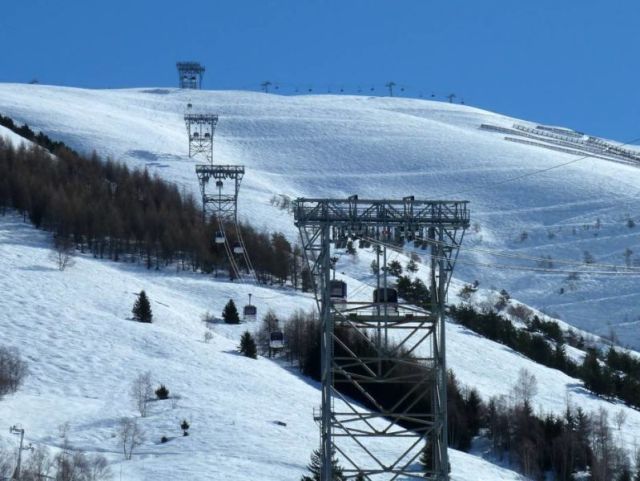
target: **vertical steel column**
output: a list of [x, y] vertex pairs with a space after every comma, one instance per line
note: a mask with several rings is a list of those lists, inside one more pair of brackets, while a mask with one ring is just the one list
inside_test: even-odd
[[333, 383], [332, 375], [333, 355], [333, 317], [331, 313], [330, 284], [331, 267], [330, 260], [330, 222], [324, 222], [321, 226], [321, 252], [318, 260], [320, 268], [321, 310], [321, 324], [322, 328], [321, 347], [321, 372], [322, 394], [321, 449], [322, 462], [321, 481], [332, 481], [332, 459], [333, 449], [331, 424], [332, 408], [332, 395], [331, 391]]

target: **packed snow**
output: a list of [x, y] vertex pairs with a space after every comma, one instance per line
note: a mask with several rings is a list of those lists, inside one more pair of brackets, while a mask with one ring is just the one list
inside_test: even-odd
[[[419, 198], [462, 198], [471, 200], [472, 221], [456, 271], [458, 279], [509, 291], [514, 298], [599, 335], [615, 334], [624, 344], [640, 349], [640, 291], [637, 287], [640, 253], [638, 198], [640, 191], [640, 168], [600, 159], [588, 158], [532, 176], [528, 174], [579, 158], [572, 155], [504, 141], [503, 135], [479, 129], [483, 123], [505, 127], [524, 122], [467, 106], [413, 99], [324, 95], [283, 96], [233, 91], [202, 91], [155, 88], [123, 90], [92, 90], [35, 85], [1, 84], [0, 89], [0, 112], [85, 152], [95, 151], [134, 166], [145, 167], [192, 192], [198, 191], [193, 159], [189, 159], [183, 115], [190, 102], [194, 111], [220, 114], [214, 150], [214, 162], [247, 165], [239, 202], [240, 217], [271, 230], [280, 230], [295, 238], [292, 216], [270, 205], [272, 195], [342, 197], [357, 193], [362, 198], [415, 196]], [[495, 256], [495, 252], [540, 258], [551, 256], [554, 267], [543, 273], [499, 268], [494, 265], [539, 268], [539, 261]], [[612, 273], [614, 266], [636, 266], [633, 276]], [[606, 274], [580, 274], [576, 280], [568, 279], [573, 271], [594, 271]], [[583, 263], [587, 251], [596, 263], [590, 267]], [[626, 227], [630, 217], [639, 227]], [[628, 258], [623, 257], [626, 249], [633, 251]]]
[[[580, 271], [585, 250], [596, 259], [592, 271], [614, 270], [608, 265], [625, 265], [624, 249], [640, 252], [638, 233], [625, 222], [636, 215], [640, 169], [600, 159], [585, 159], [562, 168], [493, 187], [495, 183], [572, 160], [575, 156], [504, 142], [502, 136], [477, 128], [482, 123], [510, 126], [515, 120], [469, 107], [420, 100], [338, 96], [286, 97], [244, 92], [181, 91], [172, 89], [97, 90], [6, 84], [0, 85], [0, 112], [85, 152], [95, 151], [134, 166], [145, 167], [189, 191], [197, 191], [193, 159], [188, 159], [183, 115], [186, 104], [220, 114], [213, 161], [247, 165], [239, 202], [240, 216], [255, 225], [296, 237], [292, 216], [269, 203], [273, 195], [341, 197], [356, 193], [364, 197], [464, 198], [471, 200], [473, 226], [468, 232], [452, 286], [452, 299], [463, 283], [478, 279], [482, 288], [507, 289], [516, 299], [555, 315], [576, 326], [601, 334], [616, 333], [626, 345], [640, 347], [637, 277], [583, 274], [569, 283], [567, 271]], [[33, 372], [20, 392], [0, 401], [0, 420], [25, 425], [29, 442], [60, 447], [56, 426], [70, 422], [70, 440], [75, 447], [106, 454], [122, 479], [246, 479], [246, 472], [259, 472], [264, 480], [298, 479], [318, 442], [318, 430], [310, 413], [321, 402], [317, 386], [280, 365], [264, 359], [248, 360], [235, 353], [241, 331], [255, 326], [214, 324], [212, 343], [204, 343], [201, 316], [206, 310], [218, 314], [231, 296], [241, 305], [251, 292], [260, 314], [272, 307], [281, 317], [316, 306], [310, 295], [219, 281], [197, 274], [146, 271], [140, 267], [77, 257], [76, 265], [61, 273], [54, 267], [48, 234], [36, 231], [12, 216], [0, 220], [0, 287], [4, 293], [0, 329], [0, 344], [18, 346], [28, 360]], [[508, 395], [522, 367], [538, 377], [537, 412], [562, 413], [568, 403], [594, 410], [625, 411], [624, 445], [634, 446], [640, 433], [640, 412], [592, 396], [578, 380], [534, 363], [507, 348], [448, 323], [448, 363], [462, 383], [476, 387], [482, 396]], [[123, 462], [115, 432], [118, 418], [136, 414], [127, 392], [133, 376], [146, 370], [181, 398], [176, 402], [155, 402], [150, 416], [141, 421], [148, 438], [132, 461]], [[522, 479], [518, 475], [472, 455], [451, 451], [454, 481]], [[352, 292], [370, 288], [369, 254], [360, 250], [357, 260], [342, 255], [337, 267]], [[555, 272], [534, 273], [488, 267], [496, 264], [537, 267], [530, 259], [496, 257], [487, 251], [566, 260]], [[149, 292], [156, 321], [150, 326], [128, 321], [136, 291]], [[190, 419], [192, 435], [183, 439], [177, 424], [184, 418]], [[163, 434], [171, 440], [160, 445]]]

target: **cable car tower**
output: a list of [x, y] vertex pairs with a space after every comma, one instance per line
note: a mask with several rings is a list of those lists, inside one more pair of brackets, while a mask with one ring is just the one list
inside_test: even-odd
[[[215, 243], [223, 245], [228, 256], [232, 271], [237, 278], [242, 277], [238, 257], [244, 261], [247, 273], [256, 278], [255, 272], [245, 247], [241, 232], [238, 226], [237, 211], [237, 200], [241, 182], [245, 172], [244, 165], [223, 165], [213, 164], [213, 142], [215, 131], [218, 121], [218, 115], [191, 112], [192, 105], [188, 104], [184, 119], [188, 135], [190, 158], [198, 157], [206, 160], [206, 164], [198, 164], [195, 168], [199, 183], [202, 201], [203, 222], [214, 216], [218, 223], [218, 230], [214, 238]], [[231, 223], [235, 226], [237, 241], [231, 245], [225, 233], [225, 223]], [[225, 181], [228, 185], [225, 189]]]
[[[332, 481], [331, 464], [332, 452], [342, 457], [346, 480], [362, 476], [367, 480], [426, 479], [434, 481], [449, 480], [449, 465], [447, 449], [447, 377], [444, 311], [446, 294], [465, 229], [469, 226], [468, 201], [419, 201], [410, 196], [400, 200], [361, 200], [353, 196], [346, 199], [297, 199], [294, 204], [294, 215], [313, 282], [321, 320], [321, 372], [322, 396], [320, 421], [322, 466], [321, 481]], [[426, 241], [430, 248], [430, 305], [425, 309], [399, 302], [397, 292], [388, 285], [386, 246], [409, 240]], [[344, 301], [346, 294], [331, 278], [331, 243], [360, 238], [382, 247], [382, 261], [373, 295]], [[358, 392], [371, 409], [365, 411], [361, 402], [350, 399], [344, 392]], [[399, 399], [389, 400], [379, 394], [392, 391], [402, 393]], [[358, 339], [358, 350], [348, 344], [348, 339]]]
[[206, 68], [198, 62], [190, 61], [184, 61], [176, 63], [179, 79], [179, 88], [184, 89], [201, 89], [202, 85], [202, 79]]

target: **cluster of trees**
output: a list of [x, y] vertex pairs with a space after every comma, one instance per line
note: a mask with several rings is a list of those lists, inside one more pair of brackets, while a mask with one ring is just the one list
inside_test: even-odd
[[[532, 408], [537, 389], [535, 376], [523, 370], [511, 392], [507, 395], [492, 398], [487, 402], [483, 401], [477, 391], [460, 384], [453, 373], [449, 372], [447, 387], [448, 395], [448, 445], [459, 450], [469, 450], [473, 438], [478, 435], [486, 436], [490, 441], [496, 455], [502, 458], [506, 457], [525, 474], [535, 479], [544, 479], [545, 473], [553, 472], [559, 481], [571, 481], [574, 473], [589, 472], [591, 481], [625, 481], [633, 475], [627, 453], [617, 444], [617, 440], [610, 428], [605, 410], [591, 415], [578, 408], [568, 407], [565, 416], [537, 415]], [[299, 311], [289, 318], [284, 327], [288, 342], [290, 360], [297, 364], [302, 373], [316, 380], [320, 380], [320, 323], [316, 316]], [[337, 326], [336, 333], [342, 343], [354, 352], [365, 355], [370, 346], [361, 336], [354, 336]], [[406, 393], [399, 384], [392, 389], [371, 389], [370, 393], [379, 405], [386, 406], [399, 400]], [[375, 409], [370, 400], [347, 383], [338, 384], [341, 391], [371, 409]], [[429, 409], [428, 399], [415, 405], [417, 410]], [[309, 470], [316, 476], [317, 459], [313, 458]], [[424, 455], [423, 462], [428, 464], [429, 456]], [[541, 328], [556, 331], [551, 326]], [[336, 356], [341, 348], [336, 345]], [[506, 327], [501, 325], [491, 329], [498, 329]], [[627, 359], [618, 364], [630, 363]], [[390, 359], [388, 367], [395, 362]]]
[[564, 334], [559, 325], [552, 321], [541, 320], [536, 316], [526, 321], [527, 329], [519, 329], [508, 319], [493, 311], [479, 312], [468, 306], [449, 306], [449, 314], [455, 321], [491, 340], [501, 343], [545, 366], [558, 369], [571, 376], [583, 380], [587, 388], [599, 395], [607, 397], [616, 397], [633, 407], [640, 408], [640, 359], [611, 347], [607, 353], [603, 354], [595, 347], [587, 348], [585, 357], [582, 364], [578, 364], [566, 355]]
[[[224, 248], [212, 242], [219, 225], [214, 218], [203, 224], [201, 210], [192, 195], [182, 192], [174, 185], [140, 170], [131, 170], [123, 164], [101, 159], [94, 153], [90, 158], [81, 156], [61, 144], [49, 140], [43, 142], [53, 150], [55, 157], [42, 148], [21, 146], [17, 149], [0, 138], [0, 213], [4, 214], [8, 208], [15, 209], [38, 228], [50, 231], [66, 258], [70, 248], [91, 253], [96, 257], [119, 261], [143, 263], [149, 268], [160, 269], [170, 265], [179, 270], [190, 270], [208, 273], [227, 273], [233, 278]], [[292, 283], [297, 289], [302, 281], [302, 257], [298, 249], [294, 249], [282, 233], [259, 232], [247, 224], [240, 224], [238, 228], [244, 240], [260, 282]], [[226, 229], [228, 240], [233, 243], [239, 238], [235, 226], [229, 225]], [[42, 141], [38, 135], [35, 141]]]
[[26, 361], [23, 360], [17, 349], [0, 346], [0, 399], [5, 395], [15, 393], [23, 383], [28, 373], [28, 367]]
[[112, 473], [106, 458], [99, 454], [88, 454], [79, 449], [74, 449], [69, 441], [68, 434], [69, 426], [67, 422], [59, 427], [62, 441], [54, 456], [45, 446], [36, 446], [23, 461], [18, 475], [15, 459], [16, 454], [0, 448], [0, 480], [18, 479], [24, 481], [40, 481], [48, 479], [59, 481], [104, 481], [112, 479]]
[[[530, 401], [524, 400], [516, 401], [502, 396], [492, 399], [481, 407], [482, 416], [481, 424], [491, 441], [494, 452], [502, 458], [507, 455], [511, 462], [515, 462], [524, 474], [538, 480], [545, 479], [545, 472], [553, 472], [557, 481], [572, 481], [576, 473], [590, 473], [589, 477], [583, 478], [592, 481], [631, 481], [632, 475], [628, 454], [620, 444], [609, 426], [608, 415], [605, 409], [589, 415], [580, 408], [567, 407], [564, 416], [547, 415], [541, 416], [534, 414]], [[640, 471], [635, 474], [637, 480], [640, 475]]]
[[396, 282], [396, 288], [398, 292], [398, 296], [402, 298], [406, 301], [425, 309], [429, 309], [431, 304], [431, 298], [430, 291], [421, 279], [417, 278], [411, 280], [410, 276], [404, 276], [400, 275]]

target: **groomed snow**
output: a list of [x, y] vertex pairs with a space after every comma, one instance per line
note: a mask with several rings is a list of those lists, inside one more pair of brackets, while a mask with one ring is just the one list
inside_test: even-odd
[[[313, 408], [319, 405], [320, 395], [317, 385], [265, 358], [253, 360], [238, 355], [236, 348], [241, 332], [256, 325], [215, 325], [210, 343], [203, 343], [204, 327], [199, 317], [207, 310], [218, 314], [230, 296], [241, 302], [246, 292], [252, 291], [260, 312], [270, 307], [283, 316], [298, 308], [312, 308], [311, 298], [225, 282], [217, 282], [200, 275], [147, 272], [143, 268], [79, 257], [75, 265], [61, 273], [52, 261], [49, 236], [23, 223], [20, 217], [10, 216], [0, 219], [0, 290], [3, 294], [0, 322], [0, 345], [17, 346], [30, 365], [31, 374], [19, 392], [0, 401], [0, 421], [5, 425], [19, 423], [26, 429], [26, 441], [55, 449], [61, 445], [57, 427], [69, 421], [69, 438], [74, 448], [101, 453], [110, 459], [116, 479], [131, 480], [216, 480], [241, 481], [257, 476], [264, 481], [298, 480], [304, 471], [311, 452], [318, 445], [318, 429], [312, 418]], [[151, 370], [155, 384], [164, 383], [179, 399], [175, 408], [170, 400], [153, 402], [148, 417], [139, 420], [147, 437], [132, 461], [123, 461], [116, 433], [119, 418], [138, 416], [127, 393], [135, 375]], [[452, 451], [453, 481], [519, 480], [521, 476], [468, 454]], [[142, 324], [128, 320], [135, 293], [144, 288], [151, 297], [154, 323]], [[191, 423], [190, 436], [182, 438], [178, 423], [185, 418]], [[15, 438], [3, 433], [4, 444], [15, 445]], [[170, 441], [161, 445], [160, 437], [167, 436]]]
[[[639, 228], [625, 227], [629, 215], [639, 224], [640, 168], [599, 159], [586, 159], [513, 182], [494, 184], [576, 159], [576, 156], [504, 141], [502, 134], [478, 129], [482, 123], [508, 127], [518, 120], [466, 106], [414, 99], [320, 95], [291, 97], [239, 91], [201, 91], [154, 88], [122, 90], [92, 90], [38, 85], [0, 84], [0, 112], [85, 152], [96, 151], [135, 166], [145, 167], [191, 191], [197, 191], [193, 160], [187, 158], [187, 143], [183, 115], [189, 101], [194, 111], [219, 113], [220, 119], [216, 133], [215, 163], [243, 163], [247, 168], [240, 195], [240, 215], [257, 225], [296, 236], [291, 216], [269, 205], [272, 195], [342, 197], [356, 193], [364, 197], [469, 198], [474, 228], [469, 230], [455, 275], [465, 281], [479, 280], [482, 286], [508, 290], [514, 298], [555, 315], [580, 328], [608, 336], [612, 330], [624, 344], [640, 349], [638, 277], [580, 275], [578, 282], [567, 281], [568, 271], [581, 270], [585, 250], [590, 252], [598, 264], [625, 265], [624, 249], [633, 250], [631, 262], [640, 262]], [[536, 273], [497, 269], [473, 263], [537, 266], [537, 262], [505, 258], [469, 249], [477, 248], [570, 261], [576, 265], [555, 263], [556, 273]]]

